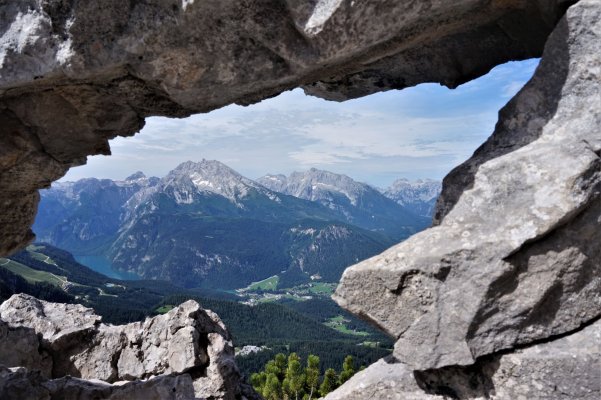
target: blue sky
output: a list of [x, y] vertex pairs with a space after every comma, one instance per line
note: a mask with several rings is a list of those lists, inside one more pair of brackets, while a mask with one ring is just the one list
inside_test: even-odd
[[121, 179], [138, 170], [160, 177], [186, 160], [215, 159], [223, 162], [249, 178], [256, 178], [267, 173], [288, 173], [313, 167], [346, 174], [358, 180], [384, 187], [399, 177], [412, 179], [427, 178], [440, 179], [454, 167], [469, 157], [473, 152], [493, 131], [498, 111], [530, 78], [538, 64], [538, 59], [500, 65], [485, 76], [451, 90], [436, 84], [425, 84], [399, 91], [395, 90], [341, 103], [331, 102], [305, 95], [302, 90], [297, 89], [247, 107], [233, 105], [205, 114], [196, 115], [183, 119], [149, 118], [144, 129], [133, 138], [118, 138], [111, 141], [113, 156], [89, 156], [87, 165], [72, 169], [63, 180], [75, 180], [86, 177]]

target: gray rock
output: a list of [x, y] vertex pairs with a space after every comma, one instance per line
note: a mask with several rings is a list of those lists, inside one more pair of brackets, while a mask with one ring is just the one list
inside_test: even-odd
[[113, 383], [153, 378], [157, 376], [189, 376], [191, 391], [199, 398], [233, 399], [241, 395], [244, 384], [234, 360], [234, 349], [228, 332], [218, 316], [213, 312], [202, 309], [195, 301], [189, 301], [165, 314], [139, 322], [121, 326], [104, 325], [92, 310], [79, 305], [49, 303], [22, 294], [13, 296], [0, 306], [0, 337], [6, 340], [0, 344], [0, 363], [8, 367], [25, 367], [29, 370], [41, 370], [44, 377], [57, 379], [67, 376]]
[[413, 371], [406, 365], [390, 357], [380, 360], [357, 374], [338, 389], [326, 396], [324, 400], [358, 400], [369, 399], [428, 400], [442, 399], [501, 400], [592, 400], [601, 398], [601, 320], [585, 328], [561, 338], [519, 349], [512, 352], [487, 356], [480, 359], [473, 365], [466, 367], [455, 366], [425, 371]]
[[406, 365], [395, 360], [394, 357], [387, 357], [376, 362], [364, 370], [357, 373], [348, 381], [339, 388], [326, 396], [324, 400], [362, 400], [366, 399], [399, 400], [443, 400], [443, 396], [425, 393], [417, 383], [413, 375], [413, 371]]
[[[571, 7], [549, 39], [540, 65], [531, 81], [500, 113], [501, 118], [491, 139], [459, 170], [468, 170], [461, 184], [446, 178], [438, 209], [439, 225], [421, 233], [379, 255], [346, 270], [334, 297], [340, 305], [375, 323], [397, 339], [394, 355], [413, 369], [429, 369], [452, 365], [470, 365], [480, 356], [570, 331], [601, 314], [601, 78], [601, 3], [593, 0], [583, 0]], [[505, 149], [503, 143], [513, 143]]]
[[5, 322], [0, 319], [0, 363], [7, 367], [24, 367], [28, 369], [35, 369], [41, 372], [42, 375], [47, 378], [51, 377], [52, 369], [52, 360], [47, 352], [39, 348], [39, 340], [36, 333], [33, 329], [24, 327], [11, 327]]
[[215, 109], [231, 103], [249, 104], [302, 85], [308, 93], [326, 98], [342, 100], [390, 89], [397, 89], [425, 82], [438, 82], [453, 87], [483, 74], [501, 62], [540, 56], [545, 40], [564, 11], [566, 0], [531, 1], [527, 0], [499, 1], [480, 0], [442, 1], [344, 1], [314, 0], [306, 2], [292, 0], [240, 1], [132, 1], [74, 2], [27, 0], [1, 3], [0, 8], [0, 208], [0, 256], [16, 250], [34, 238], [30, 229], [37, 205], [37, 189], [49, 186], [71, 167], [85, 163], [87, 154], [110, 154], [108, 139], [135, 134], [143, 125], [145, 117], [156, 115], [179, 117]]
[[54, 379], [46, 379], [37, 371], [29, 371], [24, 368], [6, 368], [0, 364], [0, 398], [7, 400], [102, 400], [195, 400], [200, 399], [194, 395], [191, 376], [186, 374], [178, 376], [160, 376], [144, 381], [129, 382], [111, 385], [100, 381], [92, 381], [69, 377]]

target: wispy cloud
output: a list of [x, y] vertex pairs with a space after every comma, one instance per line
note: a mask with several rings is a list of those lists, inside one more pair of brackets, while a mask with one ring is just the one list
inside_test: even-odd
[[111, 142], [113, 157], [90, 157], [87, 166], [73, 169], [66, 178], [72, 180], [87, 176], [121, 179], [137, 169], [160, 177], [184, 160], [218, 159], [252, 178], [268, 173], [286, 173], [311, 167], [323, 168], [342, 173], [382, 186], [401, 176], [412, 178], [441, 178], [451, 169], [464, 160], [492, 133], [499, 109], [522, 87], [536, 68], [537, 59], [519, 63], [509, 63], [496, 68], [486, 76], [451, 90], [430, 83], [401, 91], [390, 91], [342, 103], [329, 102], [305, 95], [300, 89], [284, 93], [279, 96], [248, 107], [230, 106], [212, 112], [183, 119], [149, 118], [143, 131], [131, 138], [117, 138]]

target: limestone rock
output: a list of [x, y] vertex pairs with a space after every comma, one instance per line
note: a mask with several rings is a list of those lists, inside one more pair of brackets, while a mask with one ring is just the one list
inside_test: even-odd
[[98, 380], [110, 383], [141, 380], [161, 376], [189, 377], [190, 389], [198, 398], [233, 399], [241, 395], [245, 388], [234, 360], [234, 350], [229, 333], [217, 315], [211, 311], [203, 310], [195, 301], [189, 301], [165, 314], [139, 322], [121, 326], [104, 325], [93, 311], [80, 305], [50, 303], [22, 294], [13, 296], [0, 306], [0, 337], [7, 339], [0, 344], [0, 363], [8, 367], [25, 367], [30, 370], [42, 370], [44, 376], [54, 378], [55, 386], [62, 388], [59, 378], [71, 376], [87, 380]]
[[215, 109], [232, 103], [249, 104], [302, 85], [311, 94], [331, 99], [342, 100], [384, 90], [402, 88], [424, 82], [439, 82], [452, 87], [481, 75], [502, 62], [539, 56], [547, 37], [570, 2], [565, 0], [532, 1], [528, 0], [395, 1], [289, 0], [127, 1], [112, 0], [79, 2], [51, 0], [25, 0], [0, 3], [0, 204], [0, 255], [15, 251], [34, 238], [30, 229], [37, 206], [37, 189], [47, 187], [71, 167], [83, 164], [89, 154], [110, 154], [108, 139], [135, 134], [143, 125], [145, 117], [156, 115], [179, 117]]
[[326, 396], [324, 400], [362, 400], [366, 399], [397, 400], [444, 400], [442, 396], [434, 395], [426, 393], [419, 387], [413, 375], [413, 371], [406, 365], [395, 360], [394, 357], [387, 357], [376, 362], [364, 370], [357, 373], [348, 381], [339, 388]]
[[90, 381], [77, 378], [66, 377], [48, 380], [43, 378], [38, 371], [29, 371], [23, 368], [6, 368], [0, 364], [0, 397], [4, 400], [90, 400], [94, 399], [113, 400], [194, 400], [199, 399], [193, 394], [192, 378], [188, 375], [155, 377], [146, 381], [138, 381], [112, 385], [98, 381]]
[[466, 367], [446, 367], [438, 370], [412, 371], [407, 365], [397, 361], [392, 357], [380, 360], [357, 374], [337, 390], [326, 396], [324, 400], [361, 400], [369, 398], [380, 399], [419, 400], [467, 399], [474, 400], [593, 400], [601, 397], [601, 319], [590, 326], [561, 338], [510, 352], [483, 357], [473, 365]]
[[439, 224], [376, 256], [346, 270], [334, 297], [341, 306], [375, 323], [397, 339], [394, 355], [414, 369], [440, 368], [449, 365], [471, 365], [478, 357], [570, 331], [601, 315], [601, 156], [601, 3], [596, 0], [582, 0], [570, 8], [549, 39], [541, 62], [533, 78], [501, 112], [495, 132], [476, 154], [445, 181], [438, 208]]
[[0, 319], [0, 363], [6, 366], [17, 367], [17, 366], [24, 367], [28, 369], [35, 369], [41, 372], [43, 376], [47, 378], [51, 377], [52, 369], [52, 361], [48, 353], [40, 349], [39, 342], [36, 332], [33, 329], [25, 327], [11, 327], [5, 322]]

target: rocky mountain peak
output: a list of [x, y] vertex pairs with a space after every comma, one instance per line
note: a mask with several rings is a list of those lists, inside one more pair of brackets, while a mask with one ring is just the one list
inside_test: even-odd
[[373, 190], [368, 185], [357, 182], [348, 176], [314, 168], [301, 172], [294, 172], [287, 177], [283, 175], [266, 175], [257, 181], [271, 190], [277, 191], [297, 197], [312, 201], [327, 200], [332, 200], [332, 194], [341, 195], [347, 198], [352, 205], [357, 205], [358, 199], [364, 192]]
[[419, 179], [412, 181], [405, 178], [396, 179], [387, 189], [379, 189], [385, 196], [414, 213], [414, 214], [431, 218], [436, 201], [442, 189], [442, 182], [431, 179]]
[[143, 179], [146, 179], [146, 175], [141, 171], [138, 171], [133, 174], [129, 176], [124, 180], [127, 181], [135, 181]]
[[398, 201], [401, 197], [406, 201], [414, 200], [429, 201], [437, 198], [440, 193], [442, 185], [440, 181], [429, 179], [420, 179], [413, 181], [403, 178], [394, 181], [391, 186], [384, 190], [384, 194], [393, 199]]
[[186, 199], [177, 202], [184, 202], [191, 201], [192, 192], [211, 192], [225, 197], [234, 202], [246, 196], [252, 189], [265, 190], [259, 185], [245, 177], [226, 165], [216, 160], [207, 160], [203, 159], [199, 162], [188, 161], [179, 165], [166, 176], [162, 181], [163, 186], [171, 186], [178, 190], [182, 191]]

